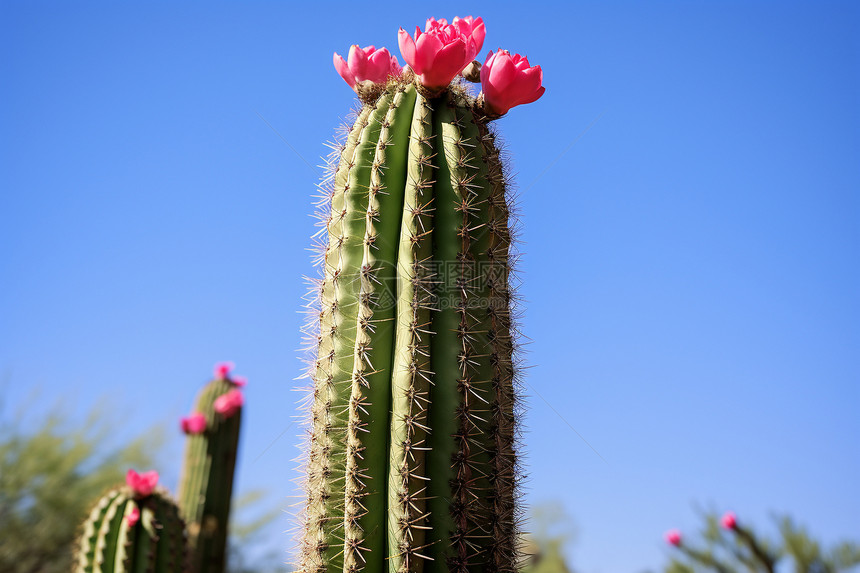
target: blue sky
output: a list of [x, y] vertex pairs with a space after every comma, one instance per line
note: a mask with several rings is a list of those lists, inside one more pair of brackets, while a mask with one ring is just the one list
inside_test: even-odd
[[[524, 449], [527, 503], [559, 502], [572, 517], [579, 535], [570, 547], [572, 562], [582, 573], [636, 572], [664, 563], [663, 531], [674, 526], [690, 532], [699, 524], [694, 506], [735, 511], [741, 520], [768, 529], [771, 511], [792, 513], [828, 542], [860, 535], [860, 301], [860, 9], [846, 2], [477, 3], [373, 4], [312, 3], [298, 10], [286, 2], [85, 3], [3, 2], [0, 11], [0, 383], [8, 414], [38, 387], [41, 405], [60, 399], [75, 418], [106, 396], [118, 411], [117, 440], [164, 422], [172, 429], [217, 360], [233, 360], [250, 380], [237, 486], [267, 488], [269, 506], [287, 509], [294, 499], [298, 357], [302, 276], [312, 273], [307, 247], [313, 230], [311, 199], [326, 141], [353, 104], [352, 93], [331, 67], [331, 52], [346, 53], [351, 43], [396, 46], [396, 29], [422, 23], [427, 16], [482, 15], [488, 27], [485, 51], [501, 47], [526, 54], [544, 69], [546, 95], [499, 120], [520, 192], [522, 329], [528, 340]], [[285, 553], [290, 547], [287, 516], [267, 534], [264, 545]], [[166, 484], [176, 486], [178, 460], [165, 461]], [[182, 451], [178, 433], [168, 443], [167, 457]]]

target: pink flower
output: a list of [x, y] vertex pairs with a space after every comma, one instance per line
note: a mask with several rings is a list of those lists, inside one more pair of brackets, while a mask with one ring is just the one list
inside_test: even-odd
[[384, 84], [390, 76], [399, 76], [402, 70], [396, 57], [390, 54], [386, 48], [377, 49], [373, 46], [368, 46], [363, 49], [356, 45], [351, 45], [347, 60], [335, 52], [333, 59], [336, 70], [340, 75], [351, 87], [355, 88], [356, 84], [364, 81], [368, 81], [379, 84]]
[[181, 427], [183, 432], [187, 434], [200, 434], [205, 431], [207, 424], [206, 418], [203, 414], [196, 412], [188, 416], [181, 419]]
[[734, 530], [737, 526], [737, 521], [734, 512], [729, 511], [723, 515], [721, 519], [721, 523], [722, 527], [728, 530]]
[[[479, 54], [483, 46], [486, 33], [485, 26], [481, 17], [475, 18], [469, 16], [465, 18], [454, 17], [452, 24], [460, 33], [474, 42], [474, 50], [468, 59], [471, 61]], [[445, 19], [437, 20], [431, 17], [427, 21], [425, 25], [425, 33], [441, 28], [440, 33], [444, 33], [444, 29], [448, 24]]]
[[134, 527], [138, 522], [140, 518], [140, 513], [139, 509], [136, 504], [135, 504], [130, 514], [126, 518], [129, 527]]
[[541, 97], [546, 90], [542, 85], [542, 71], [540, 66], [531, 67], [527, 58], [518, 54], [511, 55], [507, 50], [499, 50], [495, 53], [490, 52], [484, 65], [481, 69], [480, 74], [486, 112], [495, 115], [502, 115], [514, 106], [533, 102]]
[[233, 389], [218, 397], [214, 402], [214, 410], [225, 418], [229, 418], [235, 414], [241, 407], [244, 401], [242, 393], [237, 389]]
[[220, 380], [224, 380], [228, 379], [230, 371], [234, 369], [234, 364], [231, 362], [222, 362], [216, 364], [214, 370], [214, 374], [215, 378]]
[[676, 529], [673, 529], [666, 532], [664, 536], [665, 541], [674, 546], [680, 546], [681, 542], [681, 535], [680, 531]]
[[244, 387], [247, 383], [247, 378], [244, 376], [234, 376], [231, 380], [231, 381], [235, 386], [240, 387]]
[[401, 53], [406, 61], [418, 77], [419, 82], [426, 87], [437, 89], [443, 88], [474, 59], [483, 43], [485, 32], [482, 20], [469, 18], [463, 19], [456, 18], [451, 26], [444, 20], [428, 19], [423, 34], [417, 26], [414, 39], [403, 29], [399, 29], [398, 40]]
[[129, 469], [126, 476], [126, 483], [133, 491], [136, 497], [146, 497], [152, 494], [158, 481], [160, 475], [155, 471], [149, 471], [139, 475], [134, 469]]

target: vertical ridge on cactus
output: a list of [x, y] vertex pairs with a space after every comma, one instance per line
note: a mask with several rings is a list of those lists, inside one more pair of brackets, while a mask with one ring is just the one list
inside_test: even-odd
[[224, 571], [226, 564], [227, 532], [242, 413], [242, 400], [241, 393], [229, 372], [233, 364], [225, 363], [216, 366], [214, 378], [199, 393], [194, 406], [195, 415], [205, 418], [201, 431], [187, 433], [185, 451], [178, 498], [183, 517], [188, 522], [191, 571], [195, 573], [218, 573]]

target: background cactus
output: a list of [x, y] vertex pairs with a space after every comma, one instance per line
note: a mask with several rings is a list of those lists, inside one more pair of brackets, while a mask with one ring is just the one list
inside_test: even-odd
[[225, 570], [228, 527], [234, 474], [241, 422], [242, 396], [239, 387], [244, 385], [244, 379], [230, 376], [231, 364], [218, 364], [215, 370], [215, 378], [200, 391], [195, 403], [195, 412], [181, 422], [187, 438], [179, 492], [179, 503], [182, 514], [188, 524], [191, 570], [198, 573], [218, 573]]
[[163, 489], [151, 489], [143, 494], [136, 492], [129, 484], [109, 490], [95, 505], [83, 525], [78, 544], [78, 555], [74, 569], [75, 573], [185, 573], [187, 564], [185, 527], [175, 503]]
[[[438, 73], [428, 68], [391, 79], [375, 90], [354, 84], [336, 55], [335, 66], [364, 102], [343, 146], [333, 154], [331, 175], [322, 186], [326, 199], [321, 218], [326, 234], [319, 247], [324, 276], [316, 288], [318, 302], [312, 379], [310, 445], [307, 454], [307, 503], [300, 557], [300, 572], [515, 572], [518, 553], [517, 536], [515, 425], [516, 401], [511, 312], [509, 207], [504, 172], [482, 102], [457, 83], [440, 89]], [[456, 31], [444, 21], [427, 22], [445, 42], [462, 42], [459, 62], [446, 62], [447, 82], [481, 49], [469, 35], [473, 26], [483, 42], [483, 22], [469, 18]], [[401, 29], [401, 49], [408, 59], [431, 42], [414, 44], [408, 56]], [[349, 66], [359, 80], [362, 62], [351, 50]], [[430, 88], [420, 84], [422, 76], [435, 78]]]

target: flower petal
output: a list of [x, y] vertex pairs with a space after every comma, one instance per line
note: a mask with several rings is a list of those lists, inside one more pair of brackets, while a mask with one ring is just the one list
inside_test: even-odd
[[508, 52], [500, 51], [495, 60], [489, 72], [488, 80], [496, 92], [503, 92], [513, 80], [515, 78], [517, 70]]
[[335, 69], [338, 73], [346, 82], [350, 87], [354, 87], [356, 82], [355, 77], [349, 69], [348, 64], [340, 54], [334, 53], [333, 61]]
[[384, 83], [389, 75], [391, 66], [391, 58], [386, 48], [382, 48], [371, 55], [368, 59], [365, 79], [378, 83]]
[[352, 45], [349, 52], [348, 59], [349, 70], [352, 72], [357, 81], [361, 81], [366, 78], [367, 55], [365, 53], [358, 45]]
[[415, 65], [412, 66], [415, 73], [421, 75], [428, 71], [434, 63], [437, 54], [443, 47], [442, 42], [433, 34], [423, 34], [415, 41]]
[[448, 85], [451, 81], [469, 62], [467, 59], [467, 47], [463, 40], [458, 40], [443, 47], [436, 55], [429, 70], [424, 73], [422, 83], [429, 87], [443, 87]]
[[415, 55], [416, 47], [413, 39], [404, 29], [400, 28], [398, 35], [398, 45], [405, 62], [415, 70]]

